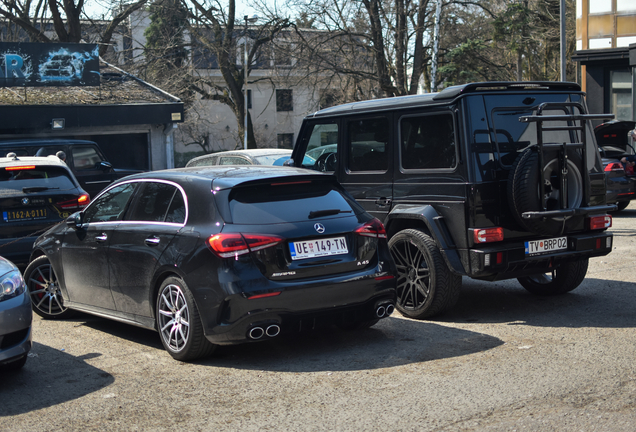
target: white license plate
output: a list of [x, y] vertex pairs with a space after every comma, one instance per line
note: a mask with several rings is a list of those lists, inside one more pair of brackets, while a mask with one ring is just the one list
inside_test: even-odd
[[344, 254], [348, 253], [347, 245], [344, 237], [338, 237], [334, 238], [330, 238], [296, 242], [290, 242], [289, 245], [292, 260], [304, 259], [318, 257]]
[[530, 241], [525, 242], [525, 255], [533, 255], [547, 253], [555, 251], [567, 249], [567, 237], [561, 237], [557, 238], [547, 239], [542, 240]]

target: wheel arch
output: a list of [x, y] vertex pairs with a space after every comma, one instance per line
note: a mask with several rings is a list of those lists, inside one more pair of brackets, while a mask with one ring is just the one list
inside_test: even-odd
[[398, 232], [409, 228], [422, 230], [435, 241], [448, 267], [455, 273], [462, 275], [467, 274], [463, 266], [454, 241], [442, 216], [430, 205], [396, 205], [388, 215], [385, 223], [387, 232], [387, 236], [389, 239]]
[[159, 293], [159, 289], [165, 280], [171, 277], [175, 277], [183, 280], [184, 276], [177, 268], [173, 267], [164, 267], [157, 271], [152, 281], [151, 285], [151, 289], [149, 291], [149, 299], [151, 307], [151, 311], [153, 319], [155, 320], [154, 324], [156, 328], [156, 307], [155, 307]]

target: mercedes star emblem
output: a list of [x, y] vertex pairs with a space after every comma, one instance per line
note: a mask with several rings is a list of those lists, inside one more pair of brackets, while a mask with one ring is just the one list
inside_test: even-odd
[[321, 223], [318, 223], [314, 224], [314, 229], [320, 234], [324, 233], [325, 232], [325, 228]]

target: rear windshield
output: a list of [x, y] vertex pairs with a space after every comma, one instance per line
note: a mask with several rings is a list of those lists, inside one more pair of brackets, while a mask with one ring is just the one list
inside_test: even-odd
[[0, 192], [6, 194], [16, 190], [24, 192], [36, 192], [40, 190], [56, 189], [63, 190], [67, 190], [75, 188], [74, 184], [68, 173], [64, 168], [52, 166], [33, 166], [26, 165], [19, 167], [8, 167], [0, 168]]
[[357, 214], [363, 212], [362, 208], [347, 194], [330, 182], [311, 182], [294, 184], [264, 185], [235, 188], [229, 196], [230, 210], [234, 224], [268, 224], [288, 222], [296, 222]]

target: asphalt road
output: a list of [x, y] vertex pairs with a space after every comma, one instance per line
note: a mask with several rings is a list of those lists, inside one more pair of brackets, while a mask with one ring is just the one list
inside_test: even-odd
[[457, 308], [439, 320], [422, 322], [404, 319], [397, 312], [371, 329], [357, 332], [323, 331], [264, 343], [220, 348], [213, 357], [194, 364], [177, 363], [163, 350], [157, 333], [90, 316], [59, 322], [34, 319], [34, 348], [23, 371], [0, 375], [0, 431], [184, 430], [277, 431], [285, 430], [480, 431], [636, 431], [636, 247], [636, 202], [628, 208], [614, 216], [614, 250], [609, 256], [592, 260], [586, 281], [572, 293], [554, 299], [531, 296], [515, 281], [488, 283], [464, 279], [463, 293]]

